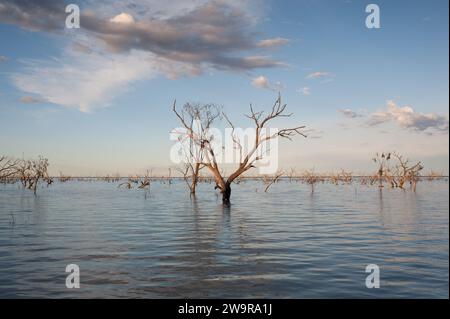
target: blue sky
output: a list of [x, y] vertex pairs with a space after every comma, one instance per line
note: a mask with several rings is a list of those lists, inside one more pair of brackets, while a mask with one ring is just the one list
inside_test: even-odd
[[[426, 168], [448, 172], [448, 25], [448, 1], [325, 1], [313, 0], [291, 1], [175, 1], [169, 5], [161, 1], [78, 1], [81, 11], [81, 29], [64, 29], [65, 13], [57, 11], [65, 4], [61, 1], [30, 1], [25, 7], [22, 1], [0, 0], [0, 61], [0, 153], [6, 155], [32, 157], [42, 154], [50, 159], [52, 171], [80, 175], [116, 173], [128, 174], [139, 173], [148, 168], [162, 171], [171, 165], [169, 131], [179, 124], [171, 111], [171, 102], [212, 102], [220, 104], [238, 126], [246, 127], [252, 125], [243, 116], [251, 102], [260, 110], [270, 108], [279, 90], [294, 117], [280, 120], [273, 125], [306, 124], [309, 138], [297, 137], [294, 142], [282, 141], [280, 148], [280, 167], [329, 171], [345, 168], [358, 172], [374, 171], [371, 159], [376, 151], [397, 151], [414, 160], [422, 160]], [[379, 4], [381, 15], [381, 29], [367, 29], [365, 6], [370, 3]], [[144, 38], [132, 27], [140, 24], [155, 31]], [[220, 30], [221, 38], [217, 39], [207, 31]], [[27, 12], [26, 19], [7, 10]], [[204, 8], [217, 15], [209, 20]], [[99, 26], [96, 21], [106, 21], [107, 28]], [[232, 64], [225, 58], [230, 56], [238, 58]], [[163, 33], [169, 27], [174, 33]], [[243, 57], [252, 57], [251, 64]]]

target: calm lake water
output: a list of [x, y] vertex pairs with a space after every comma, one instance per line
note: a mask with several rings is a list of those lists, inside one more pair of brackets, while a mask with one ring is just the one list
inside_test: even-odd
[[[150, 191], [119, 189], [115, 183], [73, 181], [39, 189], [37, 198], [29, 191], [20, 190], [17, 185], [0, 185], [0, 298], [91, 298], [117, 297], [140, 298], [210, 298], [214, 297], [333, 298], [353, 297], [358, 298], [449, 297], [449, 186], [446, 181], [420, 182], [416, 192], [387, 189], [380, 190], [375, 186], [319, 184], [312, 195], [308, 186], [297, 182], [282, 181], [273, 185], [268, 193], [263, 192], [263, 182], [249, 181], [233, 186], [231, 209], [224, 209], [211, 184], [200, 184], [197, 200], [191, 200], [184, 182], [176, 181], [171, 185], [154, 182]], [[381, 288], [368, 290], [365, 285], [367, 264], [376, 264], [380, 267]], [[80, 266], [81, 289], [67, 289], [65, 268], [69, 263]]]

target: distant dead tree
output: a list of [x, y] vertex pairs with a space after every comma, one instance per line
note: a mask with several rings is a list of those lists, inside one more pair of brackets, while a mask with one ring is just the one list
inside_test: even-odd
[[300, 126], [292, 128], [279, 129], [276, 133], [265, 135], [264, 130], [269, 122], [275, 118], [284, 117], [289, 117], [293, 114], [285, 114], [286, 104], [282, 104], [280, 95], [279, 95], [270, 113], [264, 116], [264, 112], [255, 112], [251, 104], [250, 107], [250, 113], [246, 117], [253, 121], [256, 130], [255, 139], [252, 146], [248, 151], [244, 149], [239, 138], [235, 133], [235, 127], [223, 111], [222, 114], [232, 129], [232, 135], [234, 148], [238, 149], [240, 159], [238, 168], [226, 178], [220, 168], [216, 156], [220, 150], [215, 150], [212, 139], [214, 137], [208, 132], [208, 128], [214, 119], [220, 116], [220, 113], [208, 114], [209, 109], [202, 111], [201, 117], [206, 123], [202, 124], [199, 131], [195, 132], [183, 116], [176, 110], [175, 101], [173, 105], [173, 110], [187, 131], [183, 136], [189, 140], [200, 149], [201, 159], [198, 163], [203, 164], [212, 174], [215, 180], [216, 184], [215, 188], [221, 191], [223, 204], [227, 206], [230, 204], [231, 190], [231, 185], [235, 179], [250, 169], [255, 167], [255, 163], [260, 160], [266, 155], [262, 149], [263, 144], [270, 140], [280, 137], [291, 139], [295, 135], [307, 136], [300, 131], [306, 126]]
[[134, 184], [138, 185], [137, 188], [140, 189], [147, 189], [150, 187], [151, 181], [151, 173], [147, 170], [144, 177], [143, 178], [138, 175], [137, 175], [133, 177], [129, 177], [127, 181], [123, 182], [118, 185], [118, 188], [124, 187], [127, 189], [132, 189]]
[[280, 171], [275, 174], [269, 179], [265, 180], [265, 182], [266, 186], [264, 192], [268, 192], [269, 189], [272, 184], [276, 183], [279, 179], [279, 178], [283, 176], [284, 172]]
[[351, 171], [347, 171], [343, 169], [342, 169], [340, 173], [338, 174], [339, 178], [340, 181], [344, 183], [349, 184], [352, 182], [353, 178], [352, 172]]
[[144, 178], [139, 180], [140, 186], [139, 184], [138, 189], [145, 189], [149, 187], [150, 187], [150, 174], [148, 170], [147, 170], [145, 175]]
[[388, 178], [389, 176], [390, 169], [389, 168], [389, 162], [391, 158], [391, 153], [386, 153], [382, 152], [384, 153], [376, 153], [374, 158], [372, 159], [378, 166], [377, 174], [377, 178], [379, 183], [379, 187], [382, 188], [383, 186], [383, 180]]
[[430, 170], [427, 174], [427, 180], [430, 181], [438, 180], [443, 178], [444, 176], [443, 172], [439, 172], [432, 170]]
[[172, 183], [172, 169], [170, 168], [168, 168], [168, 176], [167, 180], [169, 185], [173, 184]]
[[28, 189], [33, 190], [34, 194], [36, 194], [38, 185], [40, 180], [42, 180], [47, 183], [47, 187], [53, 183], [53, 179], [49, 176], [48, 172], [48, 168], [49, 164], [48, 159], [38, 156], [40, 157], [36, 160], [32, 160], [30, 161], [31, 165], [31, 169], [32, 173], [29, 179], [29, 182]]
[[17, 176], [17, 167], [20, 161], [20, 160], [4, 156], [0, 156], [0, 182], [7, 182]]
[[412, 189], [416, 192], [416, 187], [420, 177], [420, 171], [424, 168], [420, 161], [411, 165], [410, 160], [395, 152], [391, 153], [377, 153], [373, 160], [374, 162], [378, 164], [378, 170], [377, 177], [379, 184], [379, 188], [383, 187], [383, 180], [390, 184], [392, 188], [399, 188], [404, 189], [405, 182], [409, 182]]
[[295, 177], [296, 173], [296, 169], [292, 167], [291, 167], [288, 173], [288, 177], [290, 182], [292, 182], [292, 179]]
[[125, 188], [130, 189], [134, 188], [132, 186], [133, 182], [130, 178], [128, 181], [121, 183], [118, 185], [118, 188], [122, 188], [120, 187], [125, 186]]
[[314, 169], [310, 169], [312, 170], [305, 170], [302, 176], [303, 181], [310, 185], [311, 187], [311, 194], [313, 194], [315, 189], [315, 184], [316, 184], [321, 181], [323, 181], [319, 175], [315, 173]]
[[71, 176], [63, 174], [64, 173], [60, 172], [59, 179], [59, 181], [63, 183], [66, 182], [70, 181], [72, 178]]
[[393, 158], [397, 159], [396, 170], [393, 175], [392, 182], [394, 187], [404, 188], [404, 185], [408, 180], [412, 189], [416, 192], [416, 186], [419, 179], [420, 171], [424, 168], [420, 161], [414, 164], [410, 164], [410, 160], [397, 153], [393, 153]]
[[41, 181], [46, 182], [48, 187], [53, 183], [53, 179], [49, 176], [48, 169], [49, 163], [47, 159], [39, 155], [38, 159], [32, 160], [14, 160], [14, 177], [21, 182], [23, 187], [33, 191], [36, 196], [38, 186]]

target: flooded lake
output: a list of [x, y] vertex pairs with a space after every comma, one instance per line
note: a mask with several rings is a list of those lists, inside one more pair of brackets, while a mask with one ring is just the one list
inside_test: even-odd
[[[223, 208], [211, 184], [199, 184], [197, 199], [191, 200], [184, 181], [176, 181], [171, 185], [153, 181], [149, 194], [142, 190], [117, 188], [118, 183], [92, 182], [56, 182], [48, 188], [39, 188], [37, 198], [29, 191], [21, 190], [18, 185], [0, 185], [0, 298], [99, 298], [116, 297], [139, 298], [342, 298], [346, 297], [365, 298], [449, 298], [449, 187], [446, 181], [420, 182], [416, 192], [385, 188], [381, 192], [376, 186], [319, 184], [312, 195], [308, 185], [285, 180], [272, 185], [267, 194], [261, 181], [247, 181], [233, 187], [231, 208]], [[365, 284], [366, 276], [365, 267], [374, 263], [380, 268], [380, 289], [368, 289]], [[66, 289], [67, 264], [76, 264], [80, 267], [81, 288]]]

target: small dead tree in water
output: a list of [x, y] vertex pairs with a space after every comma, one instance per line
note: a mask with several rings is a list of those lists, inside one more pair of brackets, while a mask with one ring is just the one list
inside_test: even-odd
[[64, 175], [61, 171], [60, 173], [59, 180], [62, 184], [63, 183], [70, 181], [72, 178], [72, 177], [68, 175]]
[[291, 167], [288, 174], [289, 182], [292, 182], [292, 179], [295, 177], [296, 173], [296, 169], [292, 167]]
[[49, 167], [48, 159], [44, 158], [40, 156], [37, 160], [31, 160], [31, 164], [32, 174], [29, 180], [29, 184], [28, 189], [33, 190], [34, 194], [36, 194], [38, 185], [40, 180], [42, 180], [47, 183], [47, 186], [51, 185], [54, 182], [51, 178], [48, 173], [48, 165]]
[[251, 148], [244, 154], [244, 149], [240, 140], [236, 134], [234, 126], [227, 116], [223, 112], [222, 114], [232, 129], [232, 135], [234, 148], [239, 149], [239, 167], [226, 178], [220, 168], [216, 156], [220, 152], [214, 149], [213, 138], [208, 129], [213, 120], [221, 115], [216, 113], [212, 116], [204, 111], [200, 118], [207, 121], [205, 124], [201, 123], [200, 130], [196, 133], [186, 121], [183, 115], [176, 110], [175, 101], [173, 105], [173, 110], [187, 131], [184, 135], [187, 138], [200, 149], [202, 163], [213, 174], [216, 184], [216, 188], [220, 190], [222, 194], [222, 203], [227, 206], [230, 205], [231, 189], [231, 185], [235, 179], [250, 169], [255, 167], [255, 163], [260, 160], [266, 155], [262, 149], [265, 143], [273, 139], [280, 137], [289, 139], [296, 135], [307, 136], [300, 131], [306, 126], [300, 126], [292, 128], [287, 128], [279, 130], [274, 134], [264, 135], [266, 126], [271, 120], [281, 117], [289, 117], [293, 114], [285, 114], [286, 104], [282, 104], [280, 95], [279, 95], [269, 114], [265, 116], [263, 112], [255, 112], [251, 104], [250, 107], [250, 113], [246, 117], [253, 121], [256, 130], [255, 139]]
[[48, 169], [49, 164], [48, 159], [39, 156], [38, 160], [18, 160], [16, 167], [17, 177], [21, 182], [23, 187], [33, 191], [36, 196], [38, 186], [41, 181], [46, 182], [48, 187], [53, 183], [53, 179], [49, 176]]
[[222, 112], [221, 107], [215, 104], [196, 104], [186, 103], [180, 113], [176, 110], [176, 100], [173, 105], [173, 111], [180, 121], [186, 132], [174, 131], [178, 135], [178, 139], [183, 147], [182, 151], [184, 158], [184, 168], [179, 170], [182, 174], [190, 190], [191, 195], [195, 195], [197, 186], [199, 179], [200, 170], [205, 167], [204, 161], [205, 143], [213, 138], [208, 131], [216, 120], [220, 120]]
[[279, 179], [284, 174], [281, 170], [281, 172], [277, 172], [270, 180], [265, 180], [266, 186], [264, 192], [268, 192], [269, 189], [272, 184], [276, 183]]
[[352, 182], [353, 178], [352, 172], [350, 171], [345, 171], [343, 168], [339, 174], [339, 180], [343, 182], [343, 183], [350, 184]]
[[373, 158], [374, 164], [375, 162], [378, 166], [377, 175], [379, 186], [381, 189], [383, 186], [383, 180], [389, 177], [389, 162], [391, 158], [391, 153], [376, 153], [375, 157]]
[[195, 196], [196, 192], [196, 188], [198, 183], [199, 177], [199, 173], [200, 171], [204, 166], [199, 163], [191, 164], [193, 163], [185, 163], [183, 168], [178, 168], [178, 170], [182, 175], [183, 179], [188, 187], [191, 195]]
[[[377, 176], [377, 180], [379, 181], [379, 188], [383, 187], [383, 181], [388, 182], [392, 188], [399, 188], [404, 189], [405, 182], [409, 182], [412, 189], [416, 192], [416, 187], [420, 177], [420, 171], [424, 168], [420, 162], [411, 165], [409, 159], [405, 158], [401, 155], [395, 152], [393, 153], [386, 153], [376, 154], [376, 157], [372, 160], [379, 165]], [[391, 169], [390, 164], [392, 160], [396, 160], [396, 164]]]
[[321, 179], [319, 175], [314, 172], [314, 169], [310, 170], [306, 170], [303, 174], [303, 176], [302, 176], [304, 181], [311, 186], [311, 194], [313, 194], [315, 189], [315, 184], [316, 184], [321, 181]]
[[167, 181], [168, 179], [168, 184], [171, 185], [172, 183], [172, 170], [170, 167], [168, 170], [168, 177]]
[[443, 172], [439, 172], [432, 170], [431, 169], [427, 175], [427, 180], [430, 181], [438, 180], [443, 178], [444, 176]]
[[16, 177], [18, 164], [20, 163], [20, 160], [12, 158], [9, 158], [5, 156], [0, 156], [0, 183], [4, 183], [8, 182]]
[[122, 188], [120, 187], [125, 186], [125, 188], [129, 189], [133, 189], [132, 188], [133, 181], [130, 179], [126, 182], [120, 183], [118, 186], [118, 188]]
[[149, 171], [147, 170], [145, 175], [144, 178], [139, 180], [140, 184], [138, 187], [140, 189], [145, 189], [149, 187], [150, 187], [150, 180]]
[[424, 168], [420, 162], [415, 163], [417, 164], [410, 165], [410, 160], [397, 153], [393, 153], [393, 155], [397, 160], [396, 171], [394, 175], [394, 179], [393, 183], [395, 187], [404, 188], [404, 184], [408, 181], [410, 182], [410, 185], [413, 190], [416, 191], [417, 182], [419, 181], [420, 171]]

